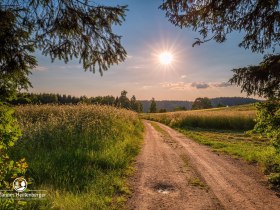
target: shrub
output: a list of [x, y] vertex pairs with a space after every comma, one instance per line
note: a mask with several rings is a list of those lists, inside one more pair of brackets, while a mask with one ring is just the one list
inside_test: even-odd
[[258, 111], [257, 112], [256, 124], [254, 128], [254, 131], [270, 138], [273, 145], [276, 148], [277, 152], [280, 152], [280, 101], [271, 100], [266, 102], [258, 103], [256, 106]]
[[[17, 122], [13, 116], [13, 109], [5, 105], [0, 104], [0, 189], [8, 190], [12, 190], [12, 183], [15, 178], [22, 176], [26, 173], [27, 165], [24, 158], [17, 161], [12, 160], [9, 156], [8, 152], [14, 145], [18, 139], [21, 135], [21, 132], [17, 123]], [[24, 202], [16, 201], [12, 199], [0, 199], [0, 209], [21, 209], [25, 204]]]

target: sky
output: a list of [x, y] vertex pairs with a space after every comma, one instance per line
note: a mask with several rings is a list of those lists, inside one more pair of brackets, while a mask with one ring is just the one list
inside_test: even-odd
[[[119, 96], [122, 90], [128, 91], [128, 97], [135, 95], [137, 99], [144, 100], [149, 100], [153, 97], [157, 100], [185, 100], [192, 101], [199, 97], [230, 97], [239, 96], [246, 97], [246, 94], [240, 92], [240, 87], [226, 85], [226, 83], [233, 74], [231, 70], [237, 68], [253, 65], [260, 63], [264, 55], [255, 53], [238, 47], [243, 35], [236, 32], [229, 35], [226, 42], [219, 44], [213, 41], [208, 42], [199, 46], [192, 47], [195, 38], [199, 36], [198, 32], [194, 32], [189, 29], [176, 27], [169, 22], [165, 15], [164, 11], [157, 9], [162, 1], [160, 0], [116, 0], [114, 1], [99, 1], [102, 2], [114, 2], [110, 5], [128, 5], [129, 11], [126, 12], [126, 19], [122, 25], [113, 27], [115, 33], [122, 36], [122, 43], [128, 54], [126, 61], [118, 65], [114, 65], [101, 76], [99, 73], [85, 72], [77, 60], [73, 60], [66, 64], [61, 61], [56, 61], [52, 63], [50, 58], [44, 56], [37, 52], [38, 66], [33, 72], [30, 77], [33, 87], [29, 92], [42, 93], [52, 93], [69, 94], [75, 96], [81, 96], [85, 95], [89, 97], [110, 95]], [[173, 59], [170, 65], [163, 65], [159, 59], [159, 55], [166, 51], [172, 53]]]

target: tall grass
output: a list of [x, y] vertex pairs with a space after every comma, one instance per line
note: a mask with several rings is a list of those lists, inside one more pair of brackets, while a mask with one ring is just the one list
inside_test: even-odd
[[45, 105], [37, 106], [32, 105], [16, 107], [16, 115], [21, 125], [23, 132], [22, 138], [11, 152], [14, 157], [25, 157], [29, 165], [27, 175], [31, 177], [35, 181], [30, 185], [32, 189], [48, 190], [48, 200], [45, 202], [29, 203], [29, 209], [45, 208], [66, 209], [113, 209], [119, 207], [129, 191], [125, 183], [125, 178], [131, 171], [131, 164], [139, 150], [142, 137], [143, 126], [136, 114], [130, 111], [117, 109], [112, 107], [92, 105], [63, 106], [53, 105]]
[[177, 127], [181, 128], [185, 127], [200, 128], [214, 129], [229, 130], [238, 130], [242, 131], [245, 130], [249, 130], [253, 128], [255, 123], [254, 120], [256, 113], [255, 108], [252, 106], [245, 105], [247, 106], [240, 106], [232, 108], [228, 107], [211, 109], [185, 111], [164, 113], [148, 114], [141, 115], [146, 119], [157, 121], [173, 127]]

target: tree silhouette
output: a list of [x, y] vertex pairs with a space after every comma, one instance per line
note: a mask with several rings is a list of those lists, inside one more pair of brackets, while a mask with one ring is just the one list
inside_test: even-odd
[[280, 25], [279, 1], [277, 0], [270, 1], [258, 0], [253, 1], [249, 0], [239, 1], [241, 0], [211, 0], [207, 1], [201, 0], [164, 0], [163, 4], [159, 8], [164, 10], [170, 22], [179, 27], [188, 27], [195, 31], [198, 31], [201, 36], [194, 44], [199, 44], [212, 39], [219, 43], [226, 41], [227, 35], [234, 31], [243, 32], [245, 33], [242, 42], [238, 45], [245, 48], [249, 48], [254, 52], [264, 52], [265, 49], [272, 47], [279, 46], [280, 36], [279, 37]]
[[[159, 8], [165, 11], [170, 22], [180, 27], [187, 27], [199, 32], [202, 38], [197, 38], [193, 45], [199, 45], [207, 41], [214, 40], [219, 43], [226, 41], [227, 35], [235, 31], [242, 32], [245, 34], [242, 41], [238, 46], [250, 49], [254, 52], [259, 52], [263, 53], [266, 49], [279, 47], [280, 35], [280, 2], [277, 0], [270, 1], [258, 0], [253, 1], [245, 0], [244, 1], [236, 0], [229, 1], [225, 0], [211, 0], [207, 1], [199, 0], [195, 1], [191, 0], [165, 0]], [[280, 76], [279, 72], [280, 54], [265, 56], [264, 60], [259, 66], [255, 66], [233, 70], [234, 74], [230, 81], [233, 84], [240, 86], [248, 95], [252, 94], [270, 98], [279, 97], [279, 91]]]
[[152, 98], [150, 108], [150, 113], [156, 113], [157, 112], [157, 108], [156, 103], [154, 98]]
[[192, 106], [193, 111], [194, 110], [199, 109], [205, 109], [212, 108], [211, 101], [210, 99], [206, 97], [202, 98], [198, 97], [200, 98], [196, 98]]
[[125, 95], [127, 95], [127, 91], [125, 90], [124, 89], [121, 93], [121, 95], [118, 100], [118, 104], [119, 104], [118, 106], [122, 108], [128, 109], [132, 108], [130, 106], [130, 102], [127, 96]]
[[63, 1], [51, 0], [45, 1], [37, 0], [29, 1], [19, 0], [17, 1], [3, 0], [0, 3], [0, 73], [0, 91], [2, 100], [8, 100], [10, 96], [20, 89], [26, 89], [31, 85], [28, 78], [29, 73], [37, 64], [36, 59], [32, 54], [36, 49], [41, 51], [43, 55], [49, 56], [52, 60], [58, 59], [67, 62], [74, 58], [78, 58], [84, 69], [95, 72], [97, 69], [101, 74], [112, 65], [124, 61], [126, 56], [126, 52], [121, 44], [121, 37], [113, 33], [112, 26], [118, 24], [122, 24], [127, 6], [119, 6], [113, 7], [98, 5], [88, 0], [75, 0]]
[[114, 103], [114, 106], [118, 107], [119, 105], [119, 97], [117, 96]]
[[251, 66], [232, 70], [235, 74], [230, 80], [231, 84], [236, 84], [241, 87], [242, 91], [245, 91], [249, 95], [256, 95], [267, 98], [272, 99], [280, 99], [280, 55], [265, 56], [263, 63], [262, 61], [258, 66]]
[[138, 101], [137, 101], [135, 96], [133, 95], [130, 100], [130, 104], [131, 110], [135, 111], [136, 112], [142, 112], [143, 108], [141, 103]]

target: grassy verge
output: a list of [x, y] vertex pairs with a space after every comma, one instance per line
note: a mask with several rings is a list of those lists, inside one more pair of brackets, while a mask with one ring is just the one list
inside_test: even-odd
[[132, 171], [131, 165], [135, 157], [139, 151], [142, 138], [143, 126], [136, 113], [105, 106], [82, 105], [74, 106], [62, 106], [45, 105], [41, 106], [25, 106], [16, 108], [16, 114], [24, 134], [22, 138], [11, 152], [12, 157], [25, 157], [29, 166], [27, 175], [33, 179], [33, 183], [29, 185], [28, 189], [47, 190], [48, 197], [45, 202], [28, 202], [28, 208], [32, 209], [117, 209], [121, 208], [124, 201], [129, 193], [126, 183], [126, 178]]
[[177, 130], [199, 143], [210, 146], [213, 150], [213, 151], [226, 153], [236, 157], [240, 157], [245, 160], [251, 163], [258, 163], [262, 170], [266, 174], [268, 174], [279, 171], [280, 161], [280, 154], [277, 154], [274, 147], [270, 145], [269, 141], [266, 139], [260, 139], [256, 137], [247, 135], [241, 132], [221, 131], [213, 131], [198, 129], [177, 129]]

